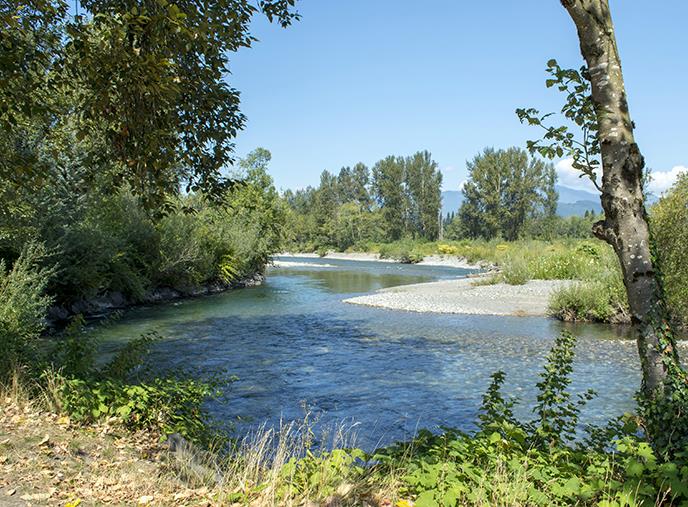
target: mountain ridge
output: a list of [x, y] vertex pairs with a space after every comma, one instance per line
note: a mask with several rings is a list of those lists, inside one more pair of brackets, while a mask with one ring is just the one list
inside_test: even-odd
[[[559, 195], [557, 210], [557, 214], [563, 217], [584, 215], [586, 211], [593, 211], [599, 214], [602, 210], [599, 197], [599, 194], [580, 189], [570, 187], [563, 185], [554, 185]], [[447, 190], [442, 192], [442, 213], [444, 217], [449, 213], [458, 211], [463, 201], [463, 195], [461, 191], [455, 190]]]

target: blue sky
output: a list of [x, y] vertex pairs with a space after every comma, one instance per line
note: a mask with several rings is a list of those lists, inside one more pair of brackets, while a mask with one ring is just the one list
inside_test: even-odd
[[[450, 0], [300, 0], [301, 21], [286, 30], [256, 18], [252, 31], [261, 41], [231, 57], [231, 84], [242, 92], [242, 111], [248, 116], [247, 128], [236, 138], [237, 154], [241, 157], [259, 145], [272, 151], [271, 172], [279, 189], [316, 185], [323, 169], [334, 171], [360, 161], [370, 165], [389, 154], [406, 155], [425, 148], [430, 151], [444, 173], [444, 189], [457, 189], [466, 176], [465, 162], [485, 147], [525, 146], [525, 141], [537, 135], [534, 129], [520, 124], [513, 111], [518, 107], [534, 106], [544, 111], [557, 110], [562, 98], [544, 86], [546, 60], [556, 58], [562, 65], [576, 67], [582, 65], [575, 29], [558, 0], [487, 0], [480, 2]], [[636, 137], [649, 165], [655, 172], [655, 190], [662, 191], [688, 163], [688, 29], [688, 3], [684, 0], [661, 0], [654, 2], [611, 0], [632, 115], [637, 126]], [[585, 188], [565, 160], [559, 163], [560, 183]]]

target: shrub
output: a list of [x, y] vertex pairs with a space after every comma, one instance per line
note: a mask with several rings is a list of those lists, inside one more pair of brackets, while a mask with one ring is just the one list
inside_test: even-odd
[[674, 317], [684, 326], [688, 324], [688, 175], [683, 174], [668, 193], [661, 198], [651, 209], [650, 215], [651, 227], [657, 259], [663, 278], [667, 301]]
[[60, 268], [60, 276], [56, 277], [50, 289], [62, 303], [96, 296], [108, 291], [118, 291], [135, 300], [140, 299], [150, 287], [152, 277], [158, 261], [158, 239], [153, 222], [146, 213], [137, 199], [126, 191], [112, 195], [89, 195], [85, 198], [77, 214], [58, 226], [52, 219], [45, 224], [43, 234], [47, 239], [48, 245], [56, 252], [54, 257]]
[[502, 265], [501, 277], [508, 285], [523, 285], [530, 279], [527, 264], [523, 259], [516, 257], [511, 257]]
[[44, 328], [46, 313], [53, 300], [44, 293], [54, 270], [40, 266], [46, 257], [45, 247], [37, 244], [28, 244], [8, 272], [4, 260], [0, 260], [0, 381], [5, 381], [15, 368], [20, 367], [36, 368], [38, 356], [35, 344]]
[[164, 437], [175, 432], [197, 443], [208, 444], [219, 435], [210, 425], [210, 419], [204, 405], [208, 398], [219, 394], [219, 386], [234, 379], [218, 376], [206, 381], [188, 377], [159, 375], [154, 377], [149, 377], [143, 367], [152, 344], [160, 338], [156, 333], [150, 333], [128, 342], [120, 348], [111, 360], [98, 368], [96, 364], [96, 340], [93, 334], [85, 332], [82, 319], [77, 318], [69, 327], [52, 356], [54, 366], [43, 374], [43, 382], [58, 386], [54, 391], [55, 404], [76, 421], [85, 424], [113, 418], [125, 427], [134, 430], [152, 430]]
[[98, 380], [64, 377], [59, 380], [62, 386], [59, 393], [61, 406], [76, 422], [88, 423], [104, 419], [114, 418], [122, 425], [133, 430], [154, 430], [165, 436], [176, 432], [184, 437], [199, 443], [208, 443], [213, 436], [208, 427], [209, 418], [204, 408], [204, 404], [207, 398], [217, 394], [217, 390], [212, 384], [191, 379], [157, 378], [150, 381], [138, 383], [127, 383], [120, 380], [108, 379]]
[[550, 298], [548, 310], [551, 315], [565, 321], [584, 321], [622, 323], [630, 321], [630, 316], [625, 289], [621, 280], [620, 274], [613, 272], [604, 272], [597, 275], [597, 279], [588, 280], [561, 287], [555, 290]]
[[447, 255], [457, 255], [459, 251], [458, 247], [457, 247], [453, 245], [443, 244], [438, 244], [437, 249], [440, 254]]

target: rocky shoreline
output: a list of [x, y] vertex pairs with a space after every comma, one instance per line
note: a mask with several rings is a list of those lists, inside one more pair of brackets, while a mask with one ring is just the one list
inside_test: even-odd
[[[382, 258], [378, 253], [352, 252], [329, 252], [323, 256], [315, 253], [301, 253], [283, 252], [274, 256], [287, 259], [290, 258], [314, 258], [339, 260], [384, 262], [391, 263], [400, 263], [398, 259]], [[465, 258], [449, 255], [429, 255], [424, 257], [422, 261], [415, 264], [417, 265], [438, 266], [453, 267], [467, 269], [482, 269], [493, 268], [485, 263], [469, 263]]]
[[228, 284], [218, 280], [187, 289], [177, 289], [165, 286], [156, 287], [150, 290], [140, 299], [127, 298], [123, 293], [115, 291], [91, 298], [79, 300], [68, 305], [54, 306], [49, 309], [47, 317], [48, 327], [59, 327], [63, 325], [76, 315], [81, 315], [88, 319], [98, 319], [106, 317], [113, 312], [125, 310], [132, 307], [144, 305], [161, 304], [177, 300], [217, 294], [230, 290], [261, 285], [266, 277], [263, 273], [257, 273]]

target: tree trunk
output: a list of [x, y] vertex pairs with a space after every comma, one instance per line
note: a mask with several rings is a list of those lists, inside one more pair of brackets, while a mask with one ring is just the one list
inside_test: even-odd
[[633, 322], [637, 329], [637, 341], [643, 375], [642, 392], [649, 400], [663, 395], [669, 370], [674, 366], [680, 368], [663, 300], [663, 292], [652, 254], [650, 236], [642, 189], [644, 161], [633, 135], [634, 125], [630, 118], [621, 67], [608, 0], [560, 0], [577, 27], [581, 51], [587, 65], [592, 86], [592, 96], [598, 119], [603, 171], [601, 200], [606, 219], [594, 225], [594, 234], [612, 245], [620, 261]]

